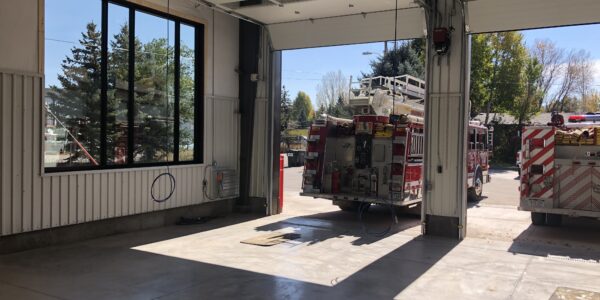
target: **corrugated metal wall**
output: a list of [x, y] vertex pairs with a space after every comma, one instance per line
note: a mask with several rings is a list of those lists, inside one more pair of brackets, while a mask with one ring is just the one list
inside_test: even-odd
[[[111, 170], [49, 174], [41, 175], [43, 118], [42, 107], [42, 78], [38, 75], [0, 71], [0, 114], [1, 118], [0, 145], [0, 187], [1, 203], [0, 207], [1, 235], [6, 235], [115, 217], [137, 214], [205, 202], [201, 189], [204, 172], [204, 166], [174, 166], [170, 168], [177, 181], [177, 187], [173, 198], [163, 203], [155, 203], [150, 196], [150, 187], [153, 180], [158, 174], [165, 171], [166, 167], [120, 170]], [[206, 145], [214, 145], [216, 159], [223, 164], [230, 164], [236, 169], [237, 153], [237, 100], [225, 97], [215, 97], [214, 114], [220, 117], [214, 120], [217, 139], [215, 144], [207, 137]], [[205, 100], [207, 106], [213, 108], [212, 102], [210, 98]], [[158, 191], [168, 188], [165, 183]]]
[[[165, 203], [159, 204], [152, 201], [149, 194], [152, 181], [160, 173], [166, 171], [165, 167], [46, 174], [42, 176], [43, 144], [43, 76], [19, 64], [10, 64], [11, 56], [0, 55], [0, 236], [154, 211], [206, 202], [202, 194], [202, 180], [204, 176], [204, 165], [174, 166], [170, 168], [177, 181], [177, 187], [173, 198]], [[214, 160], [221, 166], [239, 170], [239, 119], [238, 76], [236, 69], [238, 62], [238, 20], [224, 14], [217, 13], [202, 6], [196, 7], [192, 1], [177, 0], [170, 3], [179, 11], [206, 24], [206, 73], [205, 84], [204, 161], [209, 164]], [[263, 96], [257, 100], [251, 196], [265, 197], [267, 99]], [[36, 41], [42, 36], [33, 28], [14, 28], [0, 27], [0, 34], [24, 47], [19, 36], [25, 36]], [[29, 10], [39, 8], [37, 0], [18, 1]], [[14, 9], [14, 5], [0, 1], [0, 7], [9, 11]], [[27, 21], [35, 23], [38, 15], [30, 15]], [[159, 5], [165, 6], [165, 1], [152, 1]]]

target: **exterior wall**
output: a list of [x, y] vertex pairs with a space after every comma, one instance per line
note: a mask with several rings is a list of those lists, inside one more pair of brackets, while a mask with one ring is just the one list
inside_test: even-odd
[[[17, 1], [0, 1], [0, 44], [2, 48], [0, 56], [0, 236], [162, 210], [208, 202], [203, 196], [201, 183], [204, 175], [205, 165], [174, 166], [170, 168], [177, 181], [176, 191], [173, 198], [161, 204], [153, 202], [149, 194], [152, 181], [160, 173], [166, 171], [164, 167], [43, 174], [42, 168], [43, 150], [43, 126], [44, 114], [42, 105], [43, 89], [43, 33], [39, 17], [43, 15], [43, 0], [21, 0]], [[195, 8], [192, 1], [171, 0], [171, 13], [190, 18], [206, 25], [205, 76], [205, 91], [204, 162], [209, 163], [215, 161], [221, 166], [238, 169], [238, 76], [235, 70], [238, 63], [238, 20], [200, 6]], [[166, 10], [166, 1], [134, 1], [154, 8]]]

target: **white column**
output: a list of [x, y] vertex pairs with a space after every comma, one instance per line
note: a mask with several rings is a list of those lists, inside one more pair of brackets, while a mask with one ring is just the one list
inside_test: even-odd
[[[465, 15], [462, 2], [458, 0], [426, 0], [429, 6], [427, 15], [428, 43], [427, 68], [426, 119], [425, 163], [424, 172], [425, 185], [423, 207], [423, 233], [427, 235], [439, 235], [462, 239], [466, 233], [466, 138], [468, 122], [468, 114], [470, 55], [469, 39], [466, 34]], [[444, 26], [450, 30], [450, 50], [445, 54], [436, 53], [433, 46], [433, 29]]]

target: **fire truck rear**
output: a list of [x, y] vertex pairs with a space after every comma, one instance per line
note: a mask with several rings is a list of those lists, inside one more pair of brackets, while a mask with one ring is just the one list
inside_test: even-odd
[[546, 126], [529, 126], [524, 128], [522, 132], [522, 156], [520, 190], [520, 210], [531, 212], [532, 223], [536, 225], [560, 225], [563, 216], [579, 216], [600, 218], [600, 125], [589, 123], [565, 124], [559, 123]]
[[[357, 210], [361, 205], [386, 204], [397, 206], [410, 206], [418, 204], [422, 199], [424, 139], [423, 108], [424, 81], [405, 75], [397, 77], [379, 77], [362, 79], [360, 89], [354, 90], [349, 102], [355, 113], [352, 120], [336, 118], [328, 116], [315, 121], [309, 129], [302, 195], [331, 200], [343, 210]], [[489, 181], [489, 158], [491, 143], [491, 136], [488, 128], [472, 121], [469, 126], [468, 170], [469, 176], [468, 185], [470, 198], [480, 198], [484, 184]]]

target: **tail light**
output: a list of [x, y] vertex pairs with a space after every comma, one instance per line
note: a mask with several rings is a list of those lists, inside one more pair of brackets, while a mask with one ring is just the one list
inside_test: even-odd
[[568, 121], [573, 123], [574, 122], [581, 122], [585, 121], [585, 116], [577, 115], [572, 115], [574, 116], [569, 116]]

